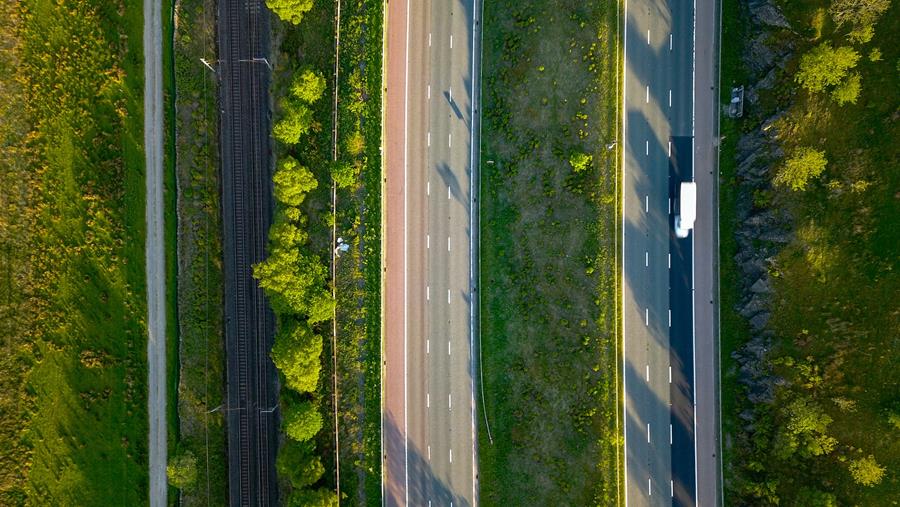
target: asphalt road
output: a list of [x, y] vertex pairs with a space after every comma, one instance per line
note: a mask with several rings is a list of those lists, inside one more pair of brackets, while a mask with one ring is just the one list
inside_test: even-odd
[[165, 295], [166, 291], [165, 248], [163, 201], [163, 116], [162, 77], [162, 19], [161, 4], [159, 0], [144, 0], [144, 26], [143, 33], [145, 86], [144, 93], [144, 138], [146, 169], [146, 237], [145, 242], [148, 318], [147, 322], [148, 338], [147, 347], [148, 379], [149, 453], [149, 504], [154, 507], [167, 506], [167, 480], [165, 471], [167, 460], [166, 391], [166, 312]]
[[233, 506], [277, 505], [278, 495], [274, 462], [277, 442], [276, 372], [269, 355], [274, 335], [274, 316], [257, 282], [252, 276], [252, 265], [265, 260], [268, 231], [272, 218], [271, 166], [269, 128], [269, 71], [262, 59], [268, 55], [269, 13], [261, 0], [224, 0], [218, 3], [218, 74], [220, 81], [220, 130], [222, 211], [223, 217], [224, 297], [227, 403], [219, 409], [225, 411], [228, 436], [229, 504]]
[[[700, 0], [695, 4], [689, 1], [631, 0], [624, 6], [625, 48], [623, 179], [623, 323], [625, 390], [626, 504], [632, 505], [714, 505], [719, 504], [717, 374], [717, 315], [715, 294], [717, 263], [715, 211], [716, 115], [718, 4], [716, 0]], [[673, 222], [678, 203], [678, 184], [695, 179], [698, 185], [698, 216], [694, 231], [685, 240], [674, 237]]]
[[697, 504], [704, 506], [723, 505], [721, 451], [719, 382], [720, 372], [718, 275], [719, 263], [718, 219], [719, 63], [721, 5], [719, 0], [697, 0], [696, 37], [694, 176], [698, 186], [698, 194], [706, 197], [699, 200], [694, 241], [695, 336], [695, 387]]
[[472, 506], [477, 504], [477, 472], [473, 370], [474, 242], [474, 167], [477, 156], [477, 125], [472, 90], [479, 90], [477, 81], [481, 36], [475, 31], [480, 15], [480, 2], [449, 0], [426, 2], [396, 0], [388, 4], [386, 29], [385, 190], [385, 309], [383, 438], [384, 442], [384, 500], [386, 505]]

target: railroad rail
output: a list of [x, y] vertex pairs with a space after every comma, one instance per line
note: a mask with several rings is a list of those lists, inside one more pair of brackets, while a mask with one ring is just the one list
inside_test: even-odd
[[258, 284], [252, 277], [252, 265], [265, 259], [268, 229], [272, 221], [271, 164], [269, 144], [268, 67], [257, 63], [265, 60], [268, 53], [269, 13], [260, 0], [222, 0], [218, 7], [218, 35], [220, 95], [221, 181], [225, 291], [225, 322], [227, 402], [226, 415], [228, 438], [229, 502], [231, 506], [259, 506], [276, 505], [278, 496], [274, 462], [277, 439], [276, 373], [269, 354], [274, 335], [274, 316]]

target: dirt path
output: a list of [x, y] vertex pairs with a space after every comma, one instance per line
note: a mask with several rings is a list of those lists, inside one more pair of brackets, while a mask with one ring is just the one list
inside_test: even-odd
[[148, 312], [147, 329], [149, 444], [149, 488], [150, 506], [163, 507], [167, 504], [167, 484], [165, 470], [167, 459], [166, 394], [165, 248], [164, 239], [163, 188], [163, 142], [162, 55], [161, 0], [144, 0], [144, 31], [143, 35], [145, 80], [144, 101], [144, 123], [146, 166], [146, 277]]

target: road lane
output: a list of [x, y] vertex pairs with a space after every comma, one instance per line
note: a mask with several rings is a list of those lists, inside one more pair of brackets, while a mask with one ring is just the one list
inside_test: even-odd
[[679, 183], [693, 178], [694, 78], [694, 7], [692, 1], [667, 2], [660, 0], [630, 0], [625, 6], [625, 69], [623, 107], [623, 177], [622, 194], [623, 224], [623, 357], [625, 376], [626, 502], [631, 505], [691, 505], [695, 503], [693, 416], [693, 270], [692, 237], [676, 241], [671, 230]]
[[477, 501], [475, 463], [473, 365], [471, 326], [472, 262], [470, 223], [472, 216], [472, 117], [473, 63], [478, 51], [473, 51], [474, 4], [453, 0], [429, 2], [395, 2], [388, 4], [386, 64], [385, 159], [386, 181], [384, 395], [385, 504], [393, 505], [475, 505]]

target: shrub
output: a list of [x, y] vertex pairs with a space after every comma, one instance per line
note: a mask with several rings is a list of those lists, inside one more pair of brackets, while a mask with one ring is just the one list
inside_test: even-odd
[[789, 186], [793, 191], [804, 190], [810, 180], [819, 176], [824, 170], [827, 164], [827, 160], [823, 151], [816, 150], [808, 147], [803, 147], [796, 150], [793, 155], [789, 158], [778, 172], [773, 180], [776, 185]]
[[349, 189], [355, 186], [358, 176], [357, 167], [352, 164], [345, 162], [336, 162], [332, 168], [332, 177], [338, 188], [345, 189]]
[[861, 90], [861, 77], [859, 73], [853, 73], [843, 82], [836, 86], [832, 92], [832, 97], [839, 105], [843, 105], [847, 103], [855, 104]]
[[592, 162], [592, 156], [585, 153], [579, 152], [574, 154], [570, 157], [569, 162], [575, 172], [578, 173], [587, 170], [591, 166]]
[[195, 456], [189, 450], [175, 457], [171, 458], [166, 470], [168, 481], [172, 486], [183, 490], [188, 488], [196, 482], [197, 472], [197, 461]]

